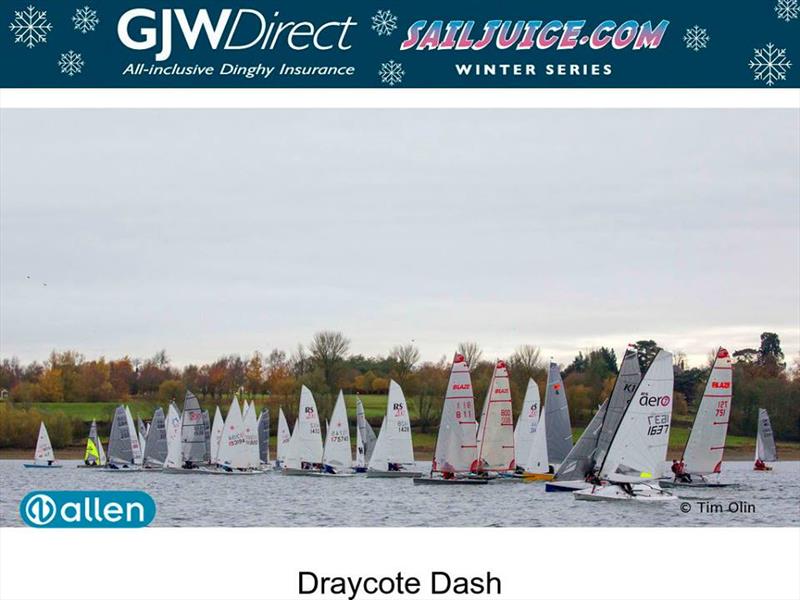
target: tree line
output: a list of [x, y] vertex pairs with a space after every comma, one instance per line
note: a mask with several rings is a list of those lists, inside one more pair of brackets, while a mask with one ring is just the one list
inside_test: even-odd
[[[443, 356], [437, 361], [421, 361], [419, 350], [412, 344], [394, 346], [385, 356], [367, 356], [350, 353], [350, 340], [340, 331], [320, 331], [307, 345], [300, 344], [290, 353], [277, 349], [265, 355], [257, 351], [248, 356], [229, 354], [209, 363], [175, 367], [163, 349], [150, 358], [87, 359], [75, 351], [53, 352], [44, 363], [33, 362], [23, 365], [16, 358], [4, 359], [0, 365], [0, 386], [14, 405], [55, 402], [125, 402], [139, 398], [164, 402], [181, 398], [188, 388], [204, 401], [222, 404], [235, 393], [242, 399], [264, 399], [283, 408], [290, 422], [294, 420], [300, 387], [304, 384], [313, 391], [323, 418], [330, 414], [337, 393], [386, 394], [392, 378], [402, 386], [414, 415], [413, 427], [422, 432], [434, 431], [438, 423], [452, 356]], [[764, 332], [759, 347], [734, 350], [734, 398], [730, 433], [754, 436], [758, 406], [768, 409], [778, 439], [800, 440], [800, 379], [797, 368], [788, 372], [777, 334]], [[571, 363], [561, 368], [574, 426], [584, 426], [612, 390], [618, 369], [618, 359], [613, 349], [602, 347], [580, 351]], [[687, 368], [684, 355], [676, 353], [674, 413], [676, 421], [689, 420], [698, 403], [717, 349], [712, 349], [706, 366]], [[547, 376], [547, 362], [537, 346], [521, 345], [507, 359], [516, 414], [519, 410], [529, 378], [535, 379], [543, 394]], [[457, 346], [470, 366], [478, 412], [481, 408], [495, 366], [476, 342], [463, 342]], [[654, 340], [641, 340], [634, 345], [643, 370], [659, 349]], [[6, 411], [3, 420], [11, 419]]]

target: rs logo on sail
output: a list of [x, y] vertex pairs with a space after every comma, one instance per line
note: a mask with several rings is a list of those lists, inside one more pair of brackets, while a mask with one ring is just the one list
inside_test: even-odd
[[157, 513], [155, 503], [151, 496], [142, 491], [35, 491], [26, 495], [20, 503], [20, 515], [27, 525], [38, 528], [136, 528], [148, 526]]

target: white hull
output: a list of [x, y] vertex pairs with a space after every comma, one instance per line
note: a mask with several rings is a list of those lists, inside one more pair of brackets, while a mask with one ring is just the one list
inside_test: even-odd
[[665, 488], [712, 488], [733, 487], [737, 487], [737, 484], [721, 483], [722, 482], [704, 480], [698, 476], [691, 483], [676, 481], [670, 478], [668, 479], [663, 479], [659, 481], [659, 485]]
[[659, 503], [677, 501], [678, 498], [670, 493], [662, 490], [658, 487], [639, 484], [632, 485], [633, 494], [629, 494], [618, 485], [610, 484], [574, 491], [573, 494], [576, 500], [595, 501], [611, 501], [630, 502]]
[[209, 474], [209, 470], [201, 468], [189, 469], [170, 467], [164, 467], [161, 471], [162, 473], [171, 474], [187, 474], [204, 475]]
[[482, 479], [462, 477], [458, 477], [450, 479], [445, 479], [441, 477], [434, 477], [426, 476], [424, 477], [418, 477], [413, 479], [414, 485], [474, 485], [489, 484], [489, 479]]
[[210, 475], [226, 475], [230, 476], [247, 475], [259, 475], [263, 474], [263, 471], [257, 470], [246, 470], [242, 471], [236, 470], [227, 471], [224, 469], [208, 469], [203, 472]]
[[295, 476], [320, 476], [324, 474], [319, 470], [303, 469], [285, 467], [280, 471], [282, 475]]
[[418, 478], [422, 476], [422, 472], [408, 471], [390, 471], [368, 470], [366, 474], [367, 478]]

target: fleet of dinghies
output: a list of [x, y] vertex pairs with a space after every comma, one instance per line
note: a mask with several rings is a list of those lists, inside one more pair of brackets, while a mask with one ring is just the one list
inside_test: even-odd
[[[128, 406], [121, 405], [114, 411], [106, 454], [94, 420], [88, 433], [83, 466], [110, 472], [157, 471], [170, 474], [250, 475], [275, 470], [289, 476], [349, 477], [362, 472], [369, 478], [412, 478], [415, 485], [475, 485], [506, 481], [546, 481], [546, 491], [571, 491], [576, 500], [666, 502], [677, 498], [662, 487], [717, 487], [725, 485], [720, 479], [732, 399], [732, 361], [727, 349], [718, 348], [681, 460], [673, 462], [671, 476], [663, 476], [673, 407], [673, 369], [671, 353], [660, 349], [642, 374], [636, 349], [627, 348], [610, 396], [602, 403], [574, 446], [567, 400], [558, 364], [550, 362], [543, 405], [537, 382], [529, 380], [516, 427], [513, 421], [508, 367], [503, 360], [496, 361], [478, 422], [469, 365], [462, 354], [456, 353], [452, 361], [430, 472], [424, 475], [416, 468], [408, 405], [400, 384], [391, 380], [386, 408], [377, 437], [368, 421], [360, 397], [355, 400], [355, 458], [352, 451], [349, 420], [343, 392], [339, 392], [323, 437], [318, 409], [312, 391], [302, 385], [295, 424], [291, 430], [282, 407], [278, 413], [275, 463], [270, 460], [270, 413], [265, 407], [257, 418], [255, 404], [233, 397], [226, 415], [216, 406], [212, 421], [192, 393], [187, 391], [182, 412], [172, 401], [165, 412], [158, 407], [147, 425], [139, 418], [136, 426]], [[769, 417], [764, 408], [759, 409], [754, 469], [767, 472], [778, 456]], [[46, 428], [41, 422], [33, 463], [23, 465], [30, 468], [58, 468]]]

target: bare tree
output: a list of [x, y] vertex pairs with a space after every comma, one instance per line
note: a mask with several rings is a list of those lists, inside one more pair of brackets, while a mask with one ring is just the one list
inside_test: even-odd
[[389, 357], [393, 359], [397, 364], [395, 371], [395, 375], [399, 384], [403, 386], [411, 373], [414, 367], [421, 357], [418, 349], [412, 343], [395, 346], [391, 351]]
[[312, 358], [322, 370], [325, 381], [331, 392], [335, 392], [336, 382], [336, 376], [337, 368], [345, 358], [350, 346], [350, 340], [344, 336], [342, 332], [328, 331], [322, 331], [315, 334], [309, 348]]
[[474, 370], [474, 369], [480, 361], [483, 353], [478, 343], [474, 342], [461, 342], [458, 346], [458, 352], [464, 356], [466, 361], [469, 366], [470, 371]]
[[290, 359], [290, 364], [295, 376], [299, 377], [305, 374], [309, 369], [309, 358], [303, 345], [300, 342]]
[[525, 381], [537, 374], [544, 368], [544, 361], [541, 357], [541, 352], [540, 348], [535, 346], [526, 344], [518, 347], [509, 359], [509, 364], [513, 372], [517, 372]]

